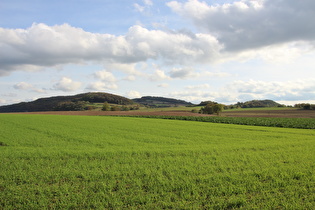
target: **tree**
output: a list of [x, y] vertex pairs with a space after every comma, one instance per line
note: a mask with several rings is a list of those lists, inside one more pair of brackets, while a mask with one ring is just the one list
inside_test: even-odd
[[223, 111], [224, 105], [222, 104], [218, 104], [210, 103], [208, 104], [204, 107], [200, 109], [200, 112], [203, 114], [215, 114], [219, 115], [219, 113]]
[[110, 111], [111, 109], [110, 104], [109, 106], [108, 102], [104, 102], [102, 109], [104, 111]]
[[218, 116], [220, 113], [221, 112], [222, 112], [224, 108], [224, 105], [222, 104], [217, 104], [213, 105], [214, 114], [215, 112]]

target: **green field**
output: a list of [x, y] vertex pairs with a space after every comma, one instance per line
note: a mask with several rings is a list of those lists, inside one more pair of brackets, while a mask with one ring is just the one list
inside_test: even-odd
[[300, 209], [314, 209], [315, 202], [315, 129], [276, 128], [268, 127], [222, 124], [189, 121], [103, 116], [71, 116], [0, 114], [0, 209], [166, 209]]

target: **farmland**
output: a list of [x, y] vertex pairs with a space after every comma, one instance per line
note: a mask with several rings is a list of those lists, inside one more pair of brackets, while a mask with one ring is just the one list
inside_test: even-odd
[[90, 208], [95, 209], [159, 209], [164, 208], [187, 209], [224, 209], [251, 208], [310, 209], [315, 205], [315, 129], [301, 129], [222, 124], [177, 120], [152, 119], [131, 117], [39, 115], [1, 114], [0, 119], [0, 197], [0, 209], [41, 209], [45, 208], [70, 209]]

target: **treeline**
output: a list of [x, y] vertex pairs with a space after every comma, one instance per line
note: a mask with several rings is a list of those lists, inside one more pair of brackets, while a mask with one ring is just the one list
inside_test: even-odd
[[183, 100], [181, 100], [170, 98], [161, 97], [149, 96], [144, 96], [144, 97], [132, 99], [135, 102], [143, 105], [150, 108], [170, 107], [183, 106], [189, 106], [194, 105], [190, 102], [187, 102]]
[[[256, 108], [273, 107], [286, 107], [286, 105], [280, 104], [272, 100], [250, 100], [252, 101], [240, 102], [235, 103], [237, 104], [228, 105], [224, 105], [223, 109], [228, 109], [245, 108]], [[211, 101], [203, 101], [199, 104], [195, 106], [205, 106], [209, 104], [218, 104], [217, 102]]]
[[305, 103], [301, 103], [299, 104], [295, 104], [294, 107], [297, 108], [303, 109], [306, 110], [315, 110], [315, 104]]
[[102, 111], [126, 111], [135, 110], [139, 110], [140, 106], [136, 104], [137, 105], [127, 105], [129, 106], [125, 105], [121, 106], [115, 105], [111, 105], [107, 102], [104, 102], [102, 109]]
[[218, 114], [224, 110], [228, 109], [247, 108], [255, 108], [274, 107], [285, 107], [287, 106], [283, 105], [271, 100], [254, 100], [250, 101], [244, 102], [239, 102], [233, 105], [228, 105], [220, 104], [216, 102], [212, 101], [203, 101], [199, 104], [192, 107], [202, 106], [203, 107], [199, 109], [201, 110], [193, 109], [192, 108], [192, 112], [197, 112], [205, 114]]

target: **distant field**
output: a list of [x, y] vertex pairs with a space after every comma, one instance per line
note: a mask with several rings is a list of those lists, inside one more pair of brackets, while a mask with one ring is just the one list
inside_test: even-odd
[[0, 209], [154, 209], [172, 208], [179, 209], [311, 209], [315, 206], [315, 130], [260, 127], [157, 119], [129, 118], [106, 116], [75, 116], [0, 114], [0, 121]]
[[[210, 116], [208, 115], [200, 114], [192, 111], [193, 109], [199, 111], [200, 107], [188, 107], [178, 106], [180, 107], [158, 108], [147, 108], [141, 107], [140, 110], [124, 111], [101, 111], [97, 110], [87, 111], [60, 111], [38, 112], [25, 112], [22, 114], [40, 114], [63, 115], [90, 115], [94, 116], [101, 115], [128, 115], [139, 116], [143, 115], [174, 116]], [[226, 117], [251, 117], [256, 118], [261, 117], [266, 118], [315, 118], [315, 110], [304, 110], [293, 108], [282, 108], [274, 107], [272, 108], [250, 108], [236, 109], [224, 110], [219, 116]]]

